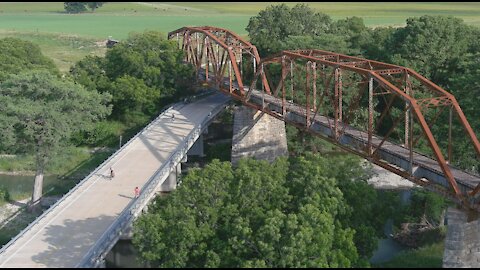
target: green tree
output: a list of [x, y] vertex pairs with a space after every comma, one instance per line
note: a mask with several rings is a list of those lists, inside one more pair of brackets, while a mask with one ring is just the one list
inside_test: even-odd
[[[336, 179], [327, 176], [329, 170], [350, 170], [344, 175], [350, 182], [357, 178], [361, 169], [354, 161], [326, 168], [326, 160], [316, 155], [308, 155], [289, 159], [280, 158], [271, 164], [264, 161], [242, 160], [236, 168], [232, 168], [230, 163], [215, 160], [203, 169], [191, 170], [187, 176], [183, 178], [180, 186], [166, 197], [157, 198], [147, 214], [140, 217], [134, 224], [134, 236], [133, 241], [143, 259], [149, 261], [153, 266], [168, 267], [341, 267], [368, 266], [368, 261], [358, 251], [356, 235], [360, 230], [360, 237], [371, 237], [367, 232], [376, 231], [369, 222], [364, 222], [359, 225], [351, 226], [349, 221], [359, 218], [352, 216], [356, 209], [366, 205], [348, 206]], [[360, 202], [373, 206], [363, 212], [366, 219], [372, 218], [372, 213], [367, 212], [380, 205], [373, 196], [366, 196]], [[343, 175], [338, 171], [337, 176]], [[357, 195], [364, 195], [357, 191]]]
[[162, 106], [192, 93], [192, 81], [194, 81], [194, 71], [192, 67], [183, 63], [183, 52], [179, 50], [173, 41], [167, 41], [162, 33], [153, 31], [148, 31], [143, 33], [131, 33], [128, 39], [121, 41], [112, 48], [108, 50], [104, 58], [88, 56], [71, 68], [70, 73], [76, 82], [80, 83], [90, 90], [96, 90], [102, 93], [107, 92], [113, 96], [112, 103], [113, 107], [112, 120], [119, 120], [132, 126], [140, 125], [157, 113]]
[[412, 222], [419, 223], [424, 222], [428, 222], [434, 226], [443, 225], [443, 221], [446, 209], [449, 204], [449, 201], [443, 197], [437, 194], [431, 192], [424, 189], [415, 189], [412, 193], [410, 201], [411, 201], [404, 211], [406, 215], [406, 219]]
[[64, 2], [64, 8], [67, 13], [79, 13], [87, 11], [87, 9], [85, 6], [86, 2]]
[[[333, 48], [333, 51], [350, 55], [356, 55], [361, 56], [362, 50], [361, 52], [362, 45], [366, 42], [371, 43], [370, 36], [371, 30], [365, 26], [362, 18], [356, 17], [354, 16], [339, 20], [333, 23], [330, 31], [331, 35], [335, 37], [340, 40], [345, 40], [347, 46], [342, 46], [338, 49]], [[344, 47], [348, 48], [348, 51], [344, 52], [338, 50], [344, 48]]]
[[4, 81], [12, 74], [17, 74], [24, 70], [43, 69], [59, 75], [59, 72], [52, 60], [42, 54], [39, 46], [30, 42], [15, 38], [8, 37], [6, 38], [0, 39], [0, 82]]
[[388, 61], [394, 63], [412, 68], [432, 81], [445, 87], [449, 77], [453, 76], [459, 72], [457, 64], [470, 49], [473, 48], [471, 36], [478, 35], [479, 30], [465, 24], [461, 19], [449, 16], [435, 16], [425, 15], [420, 17], [408, 18], [406, 26], [398, 29], [394, 32], [392, 38], [388, 40], [386, 47], [389, 48], [389, 57]]
[[155, 88], [160, 92], [163, 97], [171, 96], [176, 93], [175, 89], [180, 89], [184, 86], [186, 91], [193, 78], [193, 70], [190, 66], [183, 63], [183, 52], [179, 49], [174, 41], [165, 40], [164, 34], [154, 31], [147, 31], [143, 33], [132, 33], [127, 40], [120, 42], [110, 50], [107, 50], [105, 70], [107, 75], [112, 81], [124, 75], [129, 75], [143, 80], [146, 86]]
[[111, 87], [111, 81], [106, 75], [104, 68], [106, 60], [104, 57], [94, 56], [89, 55], [79, 61], [70, 69], [70, 73], [76, 82], [82, 84], [86, 89], [91, 91], [95, 90], [101, 93], [109, 91]]
[[250, 18], [248, 26], [246, 28], [252, 43], [258, 48], [260, 54], [263, 56], [275, 53], [282, 49], [281, 43], [290, 36], [319, 36], [325, 34], [329, 29], [332, 22], [331, 18], [327, 15], [322, 13], [316, 13], [305, 4], [296, 4], [293, 8], [289, 8], [285, 3], [278, 5], [273, 5], [268, 7], [264, 10], [260, 11], [258, 15]]
[[392, 27], [378, 27], [370, 31], [365, 32], [361, 39], [360, 44], [361, 50], [365, 58], [380, 61], [389, 61], [389, 55], [391, 52], [391, 48], [387, 46], [392, 43], [388, 40], [392, 38], [392, 36], [396, 29]]
[[72, 133], [92, 125], [92, 123], [108, 115], [111, 109], [105, 105], [111, 97], [107, 94], [99, 94], [93, 91], [85, 91], [82, 86], [65, 79], [60, 79], [47, 71], [28, 71], [17, 75], [13, 75], [8, 79], [0, 84], [0, 129], [2, 129], [2, 137], [7, 138], [6, 142], [13, 143], [18, 150], [35, 155], [36, 165], [36, 173], [32, 199], [32, 209], [36, 209], [42, 194], [43, 179], [45, 166], [62, 144], [66, 143]]
[[88, 7], [93, 12], [98, 8], [102, 6], [106, 2], [64, 2], [64, 8], [66, 12], [71, 13], [79, 13], [86, 12]]
[[92, 12], [96, 11], [94, 10], [102, 6], [105, 2], [86, 2], [86, 4], [92, 11]]
[[[466, 54], [463, 61], [458, 64], [459, 69], [464, 71], [462, 73], [448, 78], [449, 86], [448, 91], [454, 95], [477, 137], [480, 138], [480, 108], [478, 105], [480, 101], [480, 71], [479, 67], [480, 61], [480, 49], [478, 52]], [[453, 145], [452, 150], [452, 161], [455, 165], [475, 173], [480, 172], [480, 162], [477, 157], [470, 139], [467, 137], [463, 127], [455, 116], [453, 123], [452, 130], [453, 137], [452, 140]], [[448, 141], [448, 121], [445, 116], [443, 123], [445, 124], [436, 128], [435, 131], [441, 134], [443, 146], [447, 147], [446, 144]]]
[[115, 105], [112, 114], [119, 116], [126, 115], [130, 112], [134, 112], [136, 111], [141, 112], [147, 115], [153, 115], [156, 110], [160, 95], [159, 91], [146, 85], [142, 79], [138, 79], [129, 75], [125, 75], [118, 78], [112, 83], [111, 92], [113, 96], [113, 102]]

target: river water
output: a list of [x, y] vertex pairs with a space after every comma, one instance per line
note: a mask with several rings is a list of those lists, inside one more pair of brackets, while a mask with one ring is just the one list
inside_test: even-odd
[[[10, 198], [18, 198], [18, 196], [25, 196], [26, 193], [29, 197], [32, 194], [35, 176], [31, 175], [32, 176], [12, 175], [0, 174], [0, 187], [6, 187], [10, 194]], [[44, 189], [43, 187], [44, 192], [48, 191], [55, 183], [58, 177], [54, 175], [52, 176], [45, 176], [44, 179]]]

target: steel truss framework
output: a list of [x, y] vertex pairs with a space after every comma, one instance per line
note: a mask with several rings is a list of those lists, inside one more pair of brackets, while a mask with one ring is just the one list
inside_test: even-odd
[[[454, 96], [429, 80], [409, 68], [322, 50], [301, 50], [283, 51], [274, 56], [261, 60], [255, 46], [234, 33], [222, 28], [203, 26], [205, 27], [184, 27], [169, 33], [167, 38], [176, 40], [185, 54], [185, 60], [196, 67], [198, 77], [203, 81], [232, 96], [246, 105], [262, 111], [330, 141], [343, 148], [410, 180], [456, 200], [471, 209], [480, 209], [475, 196], [480, 190], [480, 182], [474, 187], [462, 192], [452, 172], [452, 122], [455, 114], [463, 127], [466, 136], [471, 142], [475, 158], [480, 159], [480, 144]], [[439, 186], [424, 178], [416, 177], [413, 171], [415, 148], [422, 144], [427, 149], [448, 182], [447, 186]], [[380, 159], [378, 154], [386, 145], [388, 141], [408, 149], [410, 165], [408, 170], [402, 170]], [[349, 127], [353, 127], [365, 136], [365, 145], [360, 149], [353, 149], [340, 144], [341, 137]], [[440, 120], [448, 122], [439, 124], [448, 128], [448, 142], [438, 145], [431, 128]], [[326, 137], [311, 130], [311, 126], [319, 115], [326, 117], [331, 136]], [[286, 117], [293, 104], [303, 109], [305, 118], [302, 124], [291, 121]], [[281, 105], [281, 112], [273, 111], [264, 104], [265, 97], [275, 97]], [[252, 101], [252, 93], [261, 90], [262, 105]], [[374, 142], [374, 138], [381, 138], [380, 143]]]

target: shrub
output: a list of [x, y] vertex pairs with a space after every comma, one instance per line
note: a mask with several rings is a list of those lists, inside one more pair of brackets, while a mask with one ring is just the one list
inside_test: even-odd
[[0, 186], [0, 202], [6, 202], [10, 200], [10, 195], [7, 189], [7, 188], [2, 186], [1, 188]]

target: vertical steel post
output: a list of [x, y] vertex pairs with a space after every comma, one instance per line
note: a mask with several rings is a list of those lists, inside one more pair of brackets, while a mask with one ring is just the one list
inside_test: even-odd
[[286, 112], [286, 101], [285, 84], [285, 79], [283, 79], [284, 78], [286, 78], [286, 73], [285, 56], [282, 56], [282, 79], [284, 80], [279, 83], [282, 83], [282, 114], [285, 118]]
[[219, 50], [220, 52], [219, 46], [220, 45], [216, 44], [217, 62], [218, 60], [217, 64], [217, 67], [221, 66], [220, 65], [220, 60], [221, 62], [220, 58], [220, 54]]
[[452, 105], [450, 105], [449, 112], [449, 122], [448, 139], [448, 157], [447, 161], [450, 165], [451, 164], [452, 156], [452, 120], [453, 116]]
[[228, 63], [229, 71], [229, 88], [231, 94], [233, 92], [232, 87], [232, 74], [231, 59], [230, 59]]
[[368, 112], [369, 116], [368, 119], [368, 156], [370, 157], [372, 154], [372, 144], [373, 124], [373, 79], [374, 78], [370, 77], [368, 87], [369, 87], [368, 96]]
[[195, 33], [195, 41], [197, 46], [197, 50], [196, 51], [197, 55], [200, 54], [200, 49], [199, 36], [200, 34], [199, 33]]
[[208, 46], [210, 42], [208, 42], [208, 37], [206, 37], [205, 42], [205, 46], [206, 44], [205, 48], [206, 64], [206, 69], [205, 67], [206, 73], [206, 80], [208, 83], [209, 75], [209, 65], [210, 67], [209, 55]]
[[317, 92], [316, 88], [317, 76], [316, 63], [315, 61], [312, 65], [313, 73], [313, 109], [315, 112], [316, 108], [316, 92]]
[[[181, 48], [185, 53], [186, 49], [186, 40], [187, 32], [186, 30], [183, 34], [182, 44]], [[185, 56], [187, 59], [188, 62], [188, 51], [186, 56]]]
[[306, 67], [306, 90], [305, 94], [306, 98], [306, 127], [308, 128], [310, 124], [310, 102], [309, 98], [310, 94], [309, 89], [310, 91], [309, 83], [310, 85], [310, 79], [309, 66], [311, 66], [311, 62], [309, 60], [306, 64], [305, 69]]
[[339, 113], [338, 109], [339, 109], [338, 103], [339, 99], [339, 68], [335, 66], [334, 75], [335, 80], [334, 89], [334, 136], [335, 140], [338, 140], [338, 127], [339, 117]]
[[[264, 81], [262, 79], [262, 90], [261, 88], [262, 94], [262, 109], [266, 108], [265, 107], [264, 93], [265, 93]], [[261, 71], [260, 75], [263, 76], [264, 74], [264, 65], [262, 62], [261, 67]]]
[[409, 109], [408, 109], [410, 121], [409, 128], [409, 144], [408, 149], [409, 147], [409, 156], [410, 160], [409, 169], [409, 173], [412, 177], [413, 175], [413, 115], [411, 105]]
[[239, 59], [239, 64], [240, 74], [242, 77], [243, 79], [243, 73], [242, 62], [243, 62], [242, 60], [243, 56], [242, 51], [240, 48]]
[[179, 35], [180, 34], [176, 33], [176, 37], [177, 41], [178, 49], [182, 49], [181, 48], [179, 40]]
[[[405, 111], [405, 146], [408, 147], [409, 143], [409, 125], [410, 115], [409, 110], [407, 111]], [[404, 89], [406, 94], [409, 95], [410, 95], [410, 90], [408, 85], [409, 75], [407, 72], [405, 75], [405, 87]], [[406, 102], [405, 106], [407, 107], [408, 105]]]
[[338, 99], [339, 117], [339, 122], [342, 122], [343, 108], [343, 103], [342, 94], [343, 90], [342, 77], [342, 73], [340, 68], [338, 71]]
[[290, 60], [291, 68], [291, 88], [292, 102], [294, 102], [294, 73], [293, 69], [294, 69], [293, 59]]

